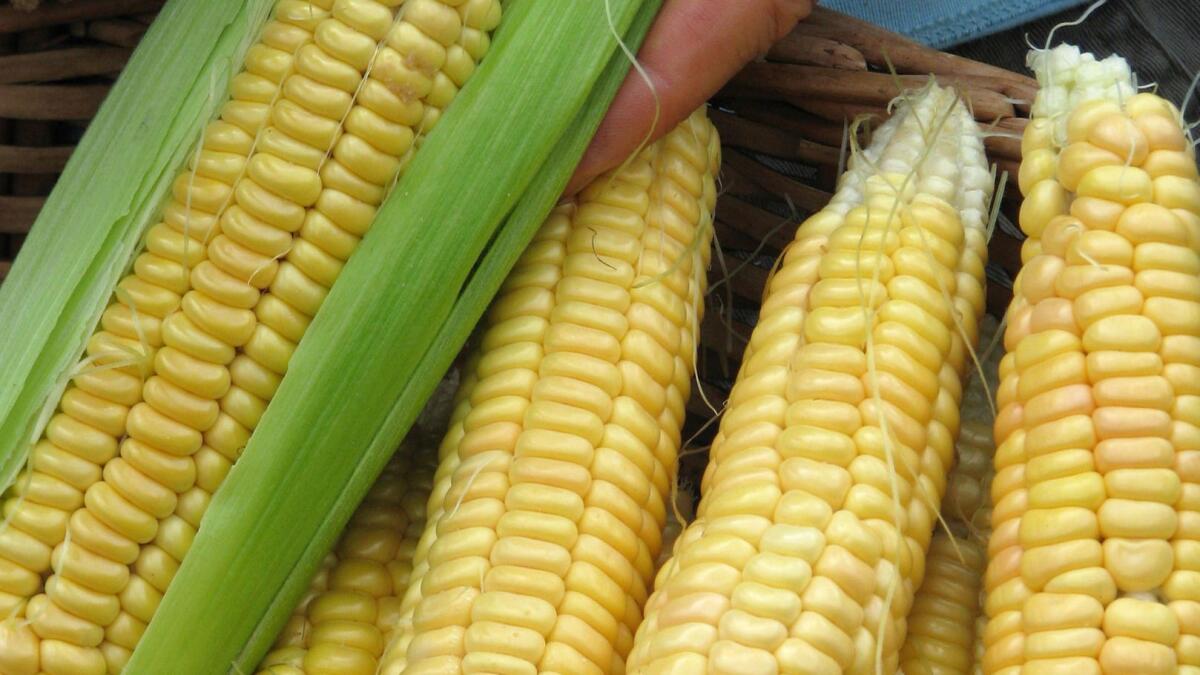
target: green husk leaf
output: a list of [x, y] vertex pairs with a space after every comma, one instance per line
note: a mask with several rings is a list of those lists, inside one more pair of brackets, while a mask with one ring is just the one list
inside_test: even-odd
[[[443, 372], [417, 369], [443, 329], [473, 267], [505, 218], [519, 202], [588, 101], [593, 88], [617, 49], [605, 11], [609, 11], [619, 35], [626, 33], [644, 0], [607, 0], [603, 2], [513, 2], [490, 53], [417, 154], [325, 302], [292, 360], [288, 372], [244, 453], [213, 500], [196, 539], [125, 672], [129, 674], [206, 674], [228, 670], [314, 539], [322, 536], [326, 547], [337, 529], [324, 525], [330, 518], [339, 528], [410, 423]], [[528, 218], [531, 234], [541, 219]], [[505, 239], [517, 248], [523, 238]]]
[[[429, 350], [425, 353], [382, 428], [373, 439], [339, 497], [234, 664], [234, 671], [251, 672], [257, 666], [310, 584], [313, 574], [387, 461], [400, 438], [409, 430], [420, 408], [456, 356], [508, 274], [556, 202], [630, 67], [625, 55], [615, 53], [596, 85], [590, 98], [488, 248]], [[656, 0], [643, 5], [623, 39], [632, 51], [638, 48], [656, 14], [661, 1]]]
[[147, 228], [205, 124], [225, 98], [229, 83], [274, 3], [270, 0], [171, 0], [162, 10], [89, 127], [49, 197], [0, 291], [0, 448], [0, 492], [11, 485], [40, 429], [43, 407], [65, 387], [65, 375], [77, 361], [121, 275], [127, 270]]

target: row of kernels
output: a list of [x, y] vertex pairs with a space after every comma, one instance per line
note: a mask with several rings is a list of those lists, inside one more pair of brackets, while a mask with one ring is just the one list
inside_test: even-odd
[[[689, 655], [703, 659], [721, 635], [718, 624], [730, 608], [731, 597], [749, 621], [738, 622], [738, 615], [732, 613], [724, 626], [727, 639], [738, 636], [740, 624], [778, 625], [765, 634], [786, 636], [786, 624], [798, 620], [801, 604], [797, 590], [806, 580], [789, 575], [785, 581], [777, 575], [784, 571], [769, 554], [751, 566], [751, 578], [740, 582], [737, 568], [728, 564], [748, 561], [697, 558], [684, 555], [689, 543], [698, 540], [705, 530], [720, 531], [721, 519], [702, 512], [701, 517], [685, 530], [675, 548], [678, 554], [663, 567], [628, 664], [631, 670]], [[702, 485], [702, 494], [708, 494], [727, 470], [746, 476], [745, 460], [758, 453], [753, 446], [772, 446], [782, 424], [789, 350], [766, 348], [766, 352], [745, 360], [743, 372], [730, 399], [757, 400], [751, 407], [759, 412], [747, 418], [745, 427], [730, 413], [724, 419]], [[728, 542], [727, 554], [751, 545], [741, 539], [762, 528], [744, 529], [748, 523], [734, 515], [726, 519], [736, 524], [722, 540]], [[760, 662], [763, 648], [774, 644], [758, 644], [758, 651], [750, 652], [738, 649], [738, 642], [724, 641], [732, 656], [742, 656], [742, 664]], [[778, 453], [773, 451], [752, 463], [770, 469], [780, 462]], [[771, 281], [773, 292], [792, 280], [778, 273]], [[767, 410], [778, 407], [774, 423], [757, 421]], [[771, 322], [772, 307], [765, 307], [759, 322]], [[811, 266], [811, 279], [804, 283], [809, 287], [815, 282], [816, 266]], [[799, 331], [794, 319], [780, 328]], [[803, 530], [823, 539], [818, 528]], [[751, 400], [747, 400], [737, 408], [742, 411]], [[718, 660], [723, 650], [714, 648]], [[812, 259], [816, 263], [819, 253], [813, 252]], [[653, 639], [643, 637], [653, 632]]]
[[[981, 238], [971, 238], [977, 231], [936, 226], [938, 209], [920, 209], [923, 226], [949, 237], [947, 244], [961, 241], [965, 244], [957, 258], [955, 282], [937, 279], [937, 290], [958, 302], [965, 299], [964, 305], [954, 307], [966, 320], [957, 323], [948, 317], [952, 343], [948, 355], [937, 374], [939, 387], [926, 421], [926, 444], [921, 454], [920, 465], [912, 469], [917, 477], [914, 483], [915, 494], [909, 503], [905, 523], [905, 539], [915, 561], [920, 561], [930, 542], [929, 538], [936, 519], [936, 506], [941, 500], [949, 467], [953, 460], [953, 440], [958, 431], [958, 411], [961, 389], [959, 382], [965, 358], [964, 343], [977, 339], [973, 318], [982, 314], [981, 255], [986, 256], [986, 248], [979, 245]], [[882, 655], [885, 664], [893, 668], [900, 658], [898, 653], [905, 638], [906, 617], [916, 589], [923, 582], [924, 566], [918, 564], [903, 578], [878, 587], [872, 604], [879, 607], [873, 628], [874, 636], [883, 636], [885, 643]], [[881, 623], [883, 607], [891, 607], [891, 627]], [[882, 576], [893, 565], [889, 562], [879, 567]], [[923, 236], [924, 243], [937, 240], [930, 232]], [[858, 668], [862, 672], [873, 670], [875, 663]], [[909, 395], [908, 404], [920, 398]]]
[[[560, 207], [538, 234], [519, 260], [489, 312], [489, 327], [482, 339], [487, 358], [472, 358], [460, 387], [452, 425], [439, 450], [440, 462], [428, 508], [429, 518], [414, 556], [412, 577], [402, 605], [399, 625], [380, 666], [384, 672], [402, 672], [409, 662], [463, 657], [466, 622], [462, 617], [433, 612], [424, 601], [430, 594], [453, 598], [454, 602], [446, 611], [470, 611], [470, 604], [486, 581], [481, 570], [475, 585], [463, 590], [443, 589], [425, 581], [434, 565], [461, 556], [494, 548], [495, 534], [478, 529], [458, 529], [443, 524], [447, 517], [471, 509], [470, 498], [503, 497], [508, 485], [507, 472], [486, 471], [489, 463], [499, 466], [497, 455], [514, 453], [521, 417], [532, 394], [553, 301], [553, 290], [560, 279], [573, 208]], [[421, 630], [426, 634], [414, 644], [412, 639]], [[504, 557], [491, 557], [503, 565]], [[503, 407], [514, 408], [506, 414]]]
[[939, 666], [949, 672], [967, 673], [975, 657], [975, 618], [979, 609], [977, 604], [985, 558], [979, 545], [968, 536], [952, 542], [951, 535], [938, 531], [928, 553], [927, 574], [913, 605], [908, 624], [908, 635], [901, 653], [902, 668], [907, 672], [920, 673], [922, 664]]

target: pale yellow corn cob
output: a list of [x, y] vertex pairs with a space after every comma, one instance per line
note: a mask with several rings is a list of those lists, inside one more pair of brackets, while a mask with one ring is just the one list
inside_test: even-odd
[[621, 673], [650, 583], [674, 473], [702, 301], [719, 153], [719, 138], [701, 110], [616, 172], [599, 178], [576, 200], [555, 210], [517, 265], [490, 310], [480, 350], [465, 375], [429, 506], [430, 523], [419, 545], [399, 636], [384, 658], [382, 673]]
[[882, 658], [894, 669], [903, 635], [904, 586], [920, 575], [931, 521], [917, 500], [936, 506], [944, 479], [930, 476], [937, 463], [948, 465], [957, 423], [958, 375], [947, 379], [943, 365], [953, 359], [956, 311], [971, 341], [982, 309], [983, 236], [990, 182], [977, 129], [952, 93], [932, 86], [879, 129], [873, 146], [854, 158], [831, 205], [803, 223], [773, 278], [710, 456], [696, 518], [676, 544], [676, 554], [662, 571], [629, 659], [629, 672], [653, 673], [842, 672], [875, 668], [876, 634], [883, 633]]
[[1041, 242], [1020, 273], [1009, 312], [996, 433], [995, 524], [989, 568], [984, 673], [1197, 673], [1200, 663], [1200, 545], [1200, 397], [1200, 188], [1193, 151], [1175, 107], [1152, 93], [1125, 98], [1095, 97], [1060, 112], [1063, 134], [1055, 173], [1040, 182], [1054, 181], [1066, 199], [1041, 201], [1055, 190], [1033, 188], [1027, 193], [1020, 226]]

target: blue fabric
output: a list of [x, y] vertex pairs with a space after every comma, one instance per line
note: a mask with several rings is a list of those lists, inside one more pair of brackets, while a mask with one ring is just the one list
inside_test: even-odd
[[929, 46], [942, 49], [1009, 28], [1082, 4], [1084, 0], [820, 0], [820, 5], [854, 16], [904, 35]]

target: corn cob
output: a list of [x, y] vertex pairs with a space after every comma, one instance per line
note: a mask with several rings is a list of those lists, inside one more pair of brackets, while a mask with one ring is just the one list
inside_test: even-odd
[[[676, 554], [662, 571], [628, 662], [629, 672], [842, 672], [875, 666], [875, 638], [866, 609], [870, 609], [897, 652], [902, 626], [887, 620], [882, 597], [896, 596], [923, 559], [921, 542], [909, 536], [919, 490], [926, 489], [922, 463], [945, 453], [926, 428], [935, 419], [953, 432], [957, 421], [944, 419], [943, 388], [956, 393], [957, 383], [942, 383], [956, 328], [950, 312], [962, 311], [960, 322], [972, 332], [981, 310], [983, 235], [990, 180], [977, 130], [952, 93], [932, 85], [878, 130], [873, 145], [854, 157], [831, 204], [804, 222], [773, 277], [710, 457], [696, 518], [676, 544]], [[977, 256], [972, 265], [961, 265], [967, 255]]]
[[[84, 372], [62, 402], [113, 434], [100, 439], [89, 426], [59, 416], [32, 458], [30, 474], [18, 483], [5, 512], [12, 526], [0, 533], [0, 552], [12, 568], [29, 561], [10, 612], [25, 615], [28, 627], [12, 622], [0, 632], [0, 650], [13, 660], [12, 669], [82, 672], [120, 671], [188, 548], [210, 496], [239, 454], [286, 370], [292, 350], [366, 228], [409, 149], [427, 97], [444, 107], [487, 47], [487, 33], [498, 20], [499, 4], [490, 0], [447, 2], [409, 0], [397, 14], [391, 1], [351, 0], [310, 4], [285, 0], [233, 86], [233, 98], [206, 135], [205, 145], [176, 183], [176, 201], [166, 207], [163, 224], [151, 230], [137, 270], [157, 269], [163, 282], [190, 279], [190, 286], [148, 287], [140, 278], [124, 282], [89, 348], [101, 365], [123, 357], [124, 351], [150, 345], [154, 365]], [[120, 410], [89, 399], [86, 384], [123, 397]], [[53, 559], [55, 572], [23, 611], [24, 599], [41, 589], [29, 574], [44, 573]], [[20, 535], [51, 517], [39, 540]], [[197, 257], [160, 262], [164, 251]]]
[[[1029, 63], [1042, 86], [1032, 108], [1033, 117], [1022, 139], [1023, 162], [1019, 173], [1019, 185], [1024, 197], [1019, 220], [1028, 237], [1022, 248], [1022, 264], [1026, 264], [1041, 253], [1041, 236], [1049, 220], [1068, 209], [1070, 195], [1057, 179], [1059, 156], [1067, 141], [1069, 111], [1103, 102], [1121, 100], [1132, 95], [1132, 81], [1128, 66], [1118, 56], [1101, 62], [1066, 44], [1045, 52], [1030, 52]], [[1027, 506], [1023, 434], [1014, 432], [1022, 410], [1017, 394], [1017, 380], [1014, 376], [1016, 354], [1011, 331], [1004, 336], [1007, 353], [1000, 365], [1000, 386], [997, 397], [998, 415], [995, 431], [997, 446], [995, 465], [998, 477], [993, 483], [993, 532], [988, 544], [989, 560], [985, 584], [985, 613], [990, 619], [984, 635], [985, 655], [983, 670], [995, 669], [989, 664], [998, 660], [1019, 662], [1022, 646], [1020, 609], [1030, 593], [1019, 573], [1022, 552], [1018, 534], [1022, 516]], [[1036, 330], [1040, 332], [1056, 326], [1073, 325], [1071, 301], [1054, 297], [1040, 305]], [[1029, 310], [1014, 311], [1021, 301], [1009, 308], [1010, 318], [1024, 314]]]
[[[984, 381], [973, 373], [962, 404], [962, 427], [956, 447], [957, 462], [947, 481], [947, 488], [940, 510], [949, 533], [941, 529], [934, 533], [928, 556], [925, 577], [916, 595], [908, 621], [908, 634], [901, 652], [901, 671], [907, 675], [964, 675], [973, 672], [982, 644], [982, 584], [990, 510], [987, 496], [992, 466], [991, 408]], [[999, 350], [994, 350], [980, 367], [990, 384], [994, 380]], [[980, 344], [981, 351], [989, 345], [997, 323], [990, 317], [985, 317]]]
[[379, 658], [393, 630], [400, 600], [410, 579], [412, 554], [425, 524], [425, 508], [432, 483], [433, 467], [420, 464], [423, 455], [401, 446], [351, 520], [336, 549], [313, 580], [312, 585], [276, 641], [276, 649], [266, 656], [260, 668], [259, 675], [375, 674]]
[[701, 110], [618, 171], [597, 179], [580, 197], [554, 211], [517, 265], [491, 308], [480, 351], [465, 373], [429, 507], [430, 521], [418, 547], [399, 637], [385, 655], [381, 672], [559, 672], [568, 673], [619, 672], [637, 623], [658, 551], [689, 385], [707, 261], [720, 142]]
[[[876, 574], [886, 574], [898, 580], [895, 586], [877, 585], [874, 597], [865, 608], [868, 633], [860, 633], [857, 640], [860, 645], [871, 645], [870, 636], [883, 637], [883, 643], [872, 659], [869, 649], [859, 650], [852, 671], [856, 673], [876, 672], [878, 663], [890, 671], [898, 668], [899, 652], [904, 641], [915, 591], [923, 583], [925, 568], [923, 554], [931, 546], [931, 536], [954, 457], [954, 444], [959, 432], [959, 411], [962, 398], [961, 378], [968, 358], [968, 346], [977, 343], [977, 321], [985, 310], [985, 294], [982, 282], [987, 254], [985, 235], [977, 229], [964, 230], [964, 246], [954, 270], [954, 290], [944, 290], [953, 307], [949, 353], [938, 374], [939, 389], [926, 430], [927, 442], [919, 458], [919, 465], [908, 467], [917, 477], [903, 532], [910, 551], [914, 552], [912, 572], [907, 575], [894, 571], [894, 560], [881, 559]], [[981, 214], [987, 202], [962, 200], [957, 206]], [[967, 129], [949, 132], [970, 135], [974, 134], [974, 127], [967, 124]]]
[[[1026, 263], [1015, 285], [1005, 341], [1013, 360], [1002, 371], [1001, 397], [1005, 404], [996, 423], [998, 473], [993, 493], [1000, 496], [1001, 460], [1020, 477], [1024, 508], [1010, 511], [1005, 549], [989, 563], [985, 672], [1188, 673], [1200, 668], [1200, 576], [1193, 561], [1199, 473], [1193, 468], [1200, 444], [1195, 402], [1200, 332], [1200, 188], [1193, 151], [1174, 105], [1152, 94], [1088, 99], [1060, 113], [1066, 130], [1053, 180], [1072, 198], [1060, 204], [1032, 203], [1037, 195], [1027, 194], [1022, 229], [1041, 238], [1040, 253]], [[1003, 521], [994, 513], [997, 537]]]

